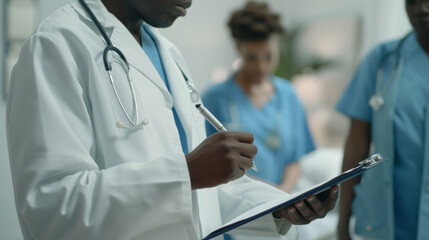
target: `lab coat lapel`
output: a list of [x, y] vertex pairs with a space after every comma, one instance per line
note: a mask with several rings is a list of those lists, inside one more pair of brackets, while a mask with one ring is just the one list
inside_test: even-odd
[[198, 145], [205, 136], [202, 132], [205, 128], [198, 124], [198, 118], [201, 118], [193, 105], [194, 103], [190, 99], [189, 90], [185, 79], [185, 75], [190, 82], [190, 75], [182, 59], [176, 58], [174, 52], [174, 46], [169, 41], [162, 37], [156, 29], [151, 29], [156, 39], [158, 47], [164, 67], [169, 84], [171, 93], [174, 99], [174, 105], [186, 134], [189, 151], [190, 151]]
[[[166, 73], [174, 100], [174, 104], [187, 136], [189, 151], [193, 150], [201, 141], [205, 139], [206, 134], [205, 133], [204, 120], [194, 106], [196, 104], [191, 101], [188, 87], [186, 83], [185, 76], [190, 81], [192, 81], [188, 70], [182, 58], [173, 45], [161, 36], [158, 31], [152, 30], [155, 35]], [[222, 225], [219, 206], [217, 189], [213, 189], [197, 190], [198, 197], [199, 213], [201, 224], [201, 233], [204, 236]]]

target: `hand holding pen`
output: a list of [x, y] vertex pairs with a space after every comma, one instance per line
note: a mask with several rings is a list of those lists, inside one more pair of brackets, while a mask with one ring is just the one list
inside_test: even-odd
[[213, 187], [241, 178], [245, 173], [246, 170], [252, 167], [254, 158], [257, 152], [257, 147], [253, 144], [254, 138], [251, 133], [227, 131], [223, 130], [223, 128], [219, 126], [220, 131], [209, 136], [192, 151], [185, 155], [192, 189], [197, 189]]
[[[200, 112], [205, 119], [218, 131], [221, 132], [227, 131], [227, 129], [223, 126], [221, 122], [214, 117], [203, 105], [199, 104], [196, 105], [196, 107]], [[258, 171], [258, 170], [255, 164], [253, 162], [252, 168], [253, 170]]]

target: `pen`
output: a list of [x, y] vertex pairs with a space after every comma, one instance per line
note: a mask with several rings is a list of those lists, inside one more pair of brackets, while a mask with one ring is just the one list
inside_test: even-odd
[[[219, 120], [216, 119], [214, 115], [210, 113], [210, 111], [200, 104], [196, 104], [195, 106], [206, 120], [218, 131], [220, 132], [227, 131], [227, 130], [222, 124]], [[258, 171], [258, 170], [255, 164], [253, 162], [252, 168], [253, 170]]]

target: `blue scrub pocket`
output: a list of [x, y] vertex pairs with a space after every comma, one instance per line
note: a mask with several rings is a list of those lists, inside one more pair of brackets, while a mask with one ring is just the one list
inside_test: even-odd
[[380, 179], [381, 174], [379, 172], [381, 168], [379, 169], [374, 169], [362, 175], [361, 183], [355, 185], [354, 190], [355, 194], [355, 198], [352, 205], [352, 210], [353, 214], [356, 218], [356, 225], [355, 229], [357, 234], [369, 237], [378, 237], [380, 232], [387, 226], [388, 220], [387, 211], [389, 207], [386, 204], [391, 197], [388, 193], [388, 183]]

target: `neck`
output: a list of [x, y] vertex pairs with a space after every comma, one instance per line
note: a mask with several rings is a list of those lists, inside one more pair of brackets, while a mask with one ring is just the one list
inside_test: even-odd
[[269, 78], [264, 78], [258, 81], [253, 81], [252, 82], [251, 77], [246, 76], [246, 74], [241, 71], [238, 71], [234, 79], [237, 83], [244, 91], [246, 93], [251, 96], [253, 92], [252, 89], [259, 88], [257, 87], [263, 86], [267, 84], [271, 84], [271, 82]]
[[141, 27], [142, 21], [141, 17], [139, 17], [137, 13], [130, 8], [125, 1], [119, 0], [102, 0], [103, 4], [105, 5], [106, 9], [122, 22], [124, 25], [136, 39], [140, 44], [141, 41]]

